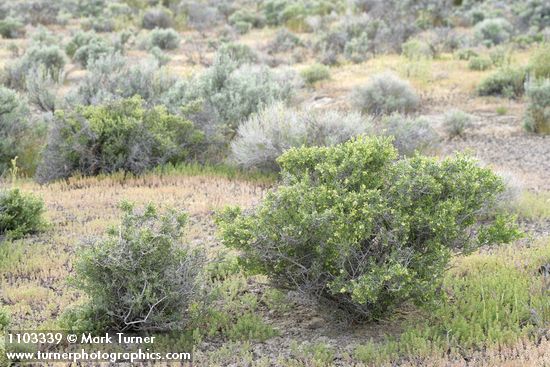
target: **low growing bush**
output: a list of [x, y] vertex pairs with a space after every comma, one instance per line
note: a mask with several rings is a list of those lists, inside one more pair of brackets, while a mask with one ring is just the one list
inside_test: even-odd
[[49, 46], [47, 45], [36, 44], [28, 48], [23, 56], [11, 64], [7, 65], [5, 72], [6, 84], [12, 88], [21, 90], [25, 88], [26, 78], [31, 70], [42, 68], [51, 78], [57, 82], [61, 80], [63, 76], [63, 70], [66, 62], [66, 58], [64, 53], [58, 46], [54, 45]]
[[490, 19], [486, 19], [476, 24], [475, 29], [475, 35], [477, 40], [488, 46], [498, 45], [509, 40], [512, 34], [513, 28], [511, 24], [507, 20], [503, 18], [494, 18]]
[[537, 78], [550, 78], [550, 44], [545, 44], [535, 51], [529, 62], [529, 72], [532, 77]]
[[355, 89], [352, 96], [355, 107], [363, 112], [376, 115], [388, 114], [394, 112], [400, 112], [404, 113], [411, 112], [417, 109], [419, 104], [419, 98], [414, 90], [408, 82], [402, 80], [392, 73], [385, 72], [372, 77], [366, 85]]
[[319, 81], [326, 80], [330, 78], [330, 70], [327, 66], [320, 64], [314, 64], [301, 71], [303, 72], [299, 73], [307, 84], [312, 85]]
[[442, 160], [420, 156], [399, 160], [390, 139], [361, 137], [343, 144], [330, 147], [292, 148], [279, 158], [284, 182], [268, 195], [257, 208], [243, 213], [239, 208], [229, 208], [217, 217], [223, 244], [241, 251], [239, 262], [251, 274], [265, 274], [277, 287], [296, 290], [332, 303], [358, 318], [377, 319], [408, 299], [422, 304], [434, 298], [453, 251], [468, 252], [481, 246], [512, 241], [519, 233], [507, 218], [492, 211], [498, 194], [504, 190], [502, 181], [488, 169], [479, 167], [475, 160], [462, 155]]
[[72, 38], [65, 48], [66, 54], [85, 68], [94, 61], [106, 55], [114, 52], [114, 48], [102, 37], [93, 32], [82, 32], [80, 31]]
[[14, 91], [0, 85], [0, 175], [6, 171], [15, 157], [19, 157], [19, 166], [25, 174], [32, 171], [34, 167], [35, 155], [40, 148], [39, 144], [36, 138], [41, 134], [40, 128], [34, 124], [33, 120], [29, 118], [30, 112], [25, 100], [21, 95]]
[[149, 43], [151, 47], [157, 47], [163, 50], [169, 50], [176, 49], [179, 45], [181, 39], [178, 33], [172, 28], [166, 29], [156, 29], [152, 30], [149, 36]]
[[158, 105], [175, 83], [176, 79], [167, 73], [165, 69], [160, 67], [157, 62], [150, 60], [145, 60], [137, 64], [132, 65], [127, 59], [118, 54], [109, 54], [92, 61], [88, 67], [88, 73], [67, 96], [67, 102], [70, 106], [100, 104], [114, 100], [128, 98], [138, 94], [149, 106]]
[[488, 69], [492, 67], [493, 63], [491, 59], [484, 57], [474, 57], [469, 60], [468, 67], [471, 70], [483, 71]]
[[372, 121], [363, 117], [358, 113], [349, 113], [345, 114], [334, 110], [297, 110], [286, 107], [281, 103], [277, 103], [261, 110], [239, 125], [236, 136], [231, 144], [232, 155], [236, 163], [242, 167], [273, 171], [278, 169], [276, 159], [289, 148], [304, 146], [327, 146], [342, 143], [353, 137], [369, 132], [372, 128]]
[[90, 241], [82, 250], [75, 266], [76, 274], [74, 280], [76, 286], [88, 295], [90, 301], [79, 309], [74, 310], [67, 315], [66, 319], [71, 329], [102, 332], [109, 330], [122, 331], [163, 330], [181, 330], [188, 320], [188, 307], [200, 294], [199, 276], [202, 268], [203, 257], [200, 253], [182, 245], [181, 239], [187, 219], [185, 214], [170, 210], [161, 215], [152, 203], [142, 212], [136, 211], [130, 203], [122, 203], [123, 216], [120, 225], [111, 228], [104, 238]]
[[431, 125], [430, 121], [424, 117], [409, 117], [397, 113], [384, 117], [379, 124], [377, 134], [393, 137], [393, 144], [400, 155], [406, 156], [410, 156], [417, 152], [427, 153], [435, 151], [439, 144], [439, 137]]
[[162, 7], [155, 7], [153, 8], [148, 8], [145, 12], [142, 19], [142, 27], [146, 29], [165, 28], [170, 28], [172, 25], [172, 14], [170, 10], [166, 8]]
[[182, 162], [193, 158], [194, 150], [202, 140], [202, 133], [195, 129], [191, 122], [181, 117], [169, 114], [164, 107], [145, 108], [143, 100], [138, 96], [131, 98], [96, 106], [78, 106], [75, 111], [56, 111], [46, 148], [43, 153], [43, 159], [37, 171], [37, 181], [44, 182], [67, 177], [77, 172], [86, 175], [123, 171], [137, 174], [161, 164]]
[[448, 135], [452, 138], [458, 136], [462, 136], [467, 128], [469, 128], [471, 123], [471, 116], [463, 111], [457, 110], [451, 110], [446, 113], [443, 120], [444, 128]]
[[526, 88], [527, 106], [524, 127], [529, 131], [540, 134], [550, 134], [550, 79], [545, 79], [541, 80], [531, 80], [526, 83]]
[[0, 238], [4, 236], [14, 239], [22, 237], [27, 234], [31, 234], [43, 230], [45, 226], [45, 222], [43, 218], [43, 213], [45, 212], [44, 203], [41, 199], [31, 194], [22, 193], [19, 189], [11, 189], [9, 190], [0, 190]]
[[0, 36], [10, 39], [22, 37], [25, 33], [25, 29], [23, 24], [18, 20], [14, 18], [9, 17], [0, 20]]
[[477, 88], [477, 93], [481, 96], [487, 96], [492, 95], [513, 98], [521, 96], [524, 92], [525, 72], [523, 69], [514, 69], [507, 67], [498, 70], [481, 81]]

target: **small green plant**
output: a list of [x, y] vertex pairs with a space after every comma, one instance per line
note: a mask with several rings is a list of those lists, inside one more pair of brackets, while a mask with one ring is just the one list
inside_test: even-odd
[[470, 58], [468, 65], [469, 69], [472, 70], [481, 71], [488, 70], [493, 64], [492, 60], [488, 58], [484, 57], [472, 57], [474, 58]]
[[169, 50], [176, 49], [179, 45], [181, 39], [179, 35], [175, 30], [171, 28], [165, 29], [158, 29], [158, 28], [151, 31], [149, 35], [149, 41], [150, 47], [157, 47], [163, 50]]
[[271, 326], [264, 323], [260, 317], [251, 313], [247, 313], [237, 319], [236, 321], [227, 332], [227, 336], [232, 340], [253, 340], [262, 342], [278, 334], [276, 332]]
[[330, 71], [328, 67], [324, 65], [320, 64], [315, 64], [310, 66], [303, 70], [300, 74], [306, 83], [311, 86], [317, 82], [324, 80], [330, 79]]
[[531, 76], [535, 78], [550, 78], [550, 44], [548, 43], [539, 47], [533, 55], [530, 60], [528, 70]]
[[0, 35], [4, 38], [9, 38], [7, 39], [22, 37], [25, 33], [24, 24], [18, 20], [10, 17], [5, 18], [0, 20]]
[[269, 288], [263, 293], [262, 300], [267, 306], [270, 310], [275, 311], [280, 313], [284, 313], [290, 311], [291, 307], [291, 303], [287, 297], [285, 293], [277, 289]]
[[189, 322], [188, 307], [200, 296], [200, 277], [203, 261], [203, 255], [198, 251], [182, 245], [181, 240], [187, 219], [187, 214], [170, 209], [161, 214], [155, 206], [150, 204], [141, 212], [135, 210], [132, 204], [125, 202], [119, 206], [124, 213], [120, 224], [109, 229], [104, 238], [91, 241], [84, 246], [75, 265], [76, 274], [73, 283], [90, 298], [87, 304], [68, 312], [64, 320], [71, 329], [103, 332], [107, 330], [127, 331], [146, 330], [167, 330], [180, 329]]
[[503, 116], [507, 114], [508, 112], [508, 108], [504, 106], [498, 106], [495, 111], [499, 116]]
[[46, 224], [42, 214], [45, 212], [44, 203], [41, 199], [31, 194], [25, 194], [16, 188], [6, 190], [0, 190], [0, 236], [6, 235], [9, 238], [15, 239], [20, 238], [27, 234], [32, 234], [40, 231], [44, 229]]
[[524, 122], [524, 126], [527, 131], [533, 132], [539, 134], [550, 134], [550, 79], [543, 79], [541, 80], [531, 80], [526, 83], [526, 89], [527, 105], [526, 114]]
[[394, 112], [406, 113], [415, 111], [418, 107], [419, 103], [419, 98], [409, 82], [402, 80], [392, 73], [385, 72], [372, 77], [366, 85], [355, 89], [352, 96], [355, 107], [363, 112], [376, 115], [388, 114]]
[[480, 246], [512, 241], [520, 234], [506, 215], [496, 212], [497, 196], [505, 189], [502, 180], [488, 169], [479, 167], [475, 160], [462, 156], [441, 160], [420, 156], [399, 160], [390, 139], [361, 137], [333, 147], [292, 148], [278, 158], [284, 182], [268, 195], [255, 210], [244, 213], [238, 208], [229, 208], [218, 216], [217, 220], [224, 245], [241, 251], [240, 264], [249, 274], [266, 274], [276, 287], [297, 290], [328, 301], [358, 318], [376, 319], [407, 299], [425, 304], [434, 298], [444, 271], [454, 251], [470, 252]]
[[521, 96], [524, 92], [524, 84], [526, 76], [525, 70], [521, 69], [514, 69], [507, 67], [498, 70], [481, 81], [477, 88], [477, 93], [481, 96], [487, 96], [492, 95], [497, 96], [501, 96], [509, 98], [515, 98]]
[[506, 19], [502, 18], [494, 18], [492, 19], [486, 19], [476, 24], [475, 29], [475, 35], [477, 40], [481, 42], [487, 46], [497, 45], [506, 41], [510, 38], [512, 33], [513, 27]]
[[451, 110], [445, 114], [443, 122], [444, 126], [447, 133], [451, 138], [459, 136], [463, 136], [464, 132], [470, 127], [471, 123], [471, 116], [463, 111], [457, 110]]

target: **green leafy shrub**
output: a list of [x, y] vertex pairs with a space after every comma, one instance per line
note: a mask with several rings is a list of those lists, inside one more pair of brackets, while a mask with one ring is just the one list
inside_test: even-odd
[[278, 167], [276, 160], [284, 151], [292, 147], [309, 146], [323, 146], [332, 145], [344, 142], [355, 136], [361, 135], [372, 130], [372, 120], [363, 117], [358, 113], [350, 113], [346, 114], [332, 110], [325, 111], [307, 110], [298, 110], [286, 107], [281, 103], [276, 103], [261, 110], [239, 125], [236, 135], [231, 144], [232, 156], [238, 165], [247, 168], [255, 168], [270, 171], [276, 171]]
[[507, 20], [503, 18], [493, 18], [491, 19], [486, 19], [476, 24], [475, 29], [475, 35], [477, 40], [483, 43], [488, 46], [498, 45], [509, 40], [512, 34], [513, 28], [511, 24]]
[[472, 117], [468, 114], [462, 111], [458, 110], [451, 110], [445, 114], [443, 122], [444, 128], [447, 133], [450, 137], [462, 136], [466, 129], [470, 127]]
[[202, 140], [202, 133], [195, 129], [191, 122], [181, 117], [169, 114], [164, 107], [145, 108], [139, 95], [131, 98], [96, 106], [80, 106], [74, 111], [56, 111], [54, 121], [37, 175], [38, 182], [44, 182], [67, 177], [76, 172], [86, 175], [123, 171], [137, 174], [161, 164], [182, 162], [193, 158], [194, 151]]
[[66, 317], [66, 321], [72, 329], [103, 332], [107, 330], [127, 331], [146, 330], [180, 330], [188, 321], [187, 308], [200, 294], [199, 277], [202, 269], [203, 257], [201, 253], [182, 245], [181, 239], [188, 215], [171, 209], [160, 215], [154, 205], [150, 204], [141, 212], [136, 211], [130, 203], [122, 203], [123, 216], [120, 225], [110, 228], [104, 238], [90, 241], [82, 250], [76, 263], [74, 283], [77, 287], [88, 295], [90, 301], [80, 308], [72, 311]]
[[507, 67], [498, 70], [481, 81], [477, 88], [477, 93], [481, 96], [487, 96], [491, 95], [512, 98], [518, 97], [522, 95], [524, 91], [525, 73], [524, 69], [514, 69]]
[[386, 72], [372, 76], [367, 85], [355, 89], [352, 96], [355, 107], [363, 112], [375, 115], [388, 114], [394, 112], [400, 112], [405, 113], [415, 111], [419, 104], [419, 98], [414, 90], [408, 82], [402, 80], [392, 73]]
[[550, 78], [550, 44], [545, 44], [536, 50], [530, 60], [528, 70], [531, 76], [535, 78]]
[[300, 75], [301, 75], [304, 80], [308, 85], [312, 85], [319, 81], [326, 80], [330, 78], [330, 71], [328, 67], [324, 65], [320, 64], [314, 64], [301, 71]]
[[431, 300], [441, 282], [441, 277], [454, 251], [468, 252], [484, 245], [511, 241], [519, 234], [508, 219], [492, 212], [498, 194], [504, 190], [502, 181], [488, 169], [479, 167], [476, 161], [463, 155], [442, 160], [420, 156], [396, 161], [397, 153], [390, 139], [364, 137], [331, 147], [292, 148], [279, 158], [284, 181], [276, 190], [272, 191], [256, 209], [244, 213], [238, 208], [229, 208], [217, 218], [223, 244], [241, 251], [239, 262], [250, 273], [267, 275], [276, 286], [300, 291], [333, 303], [358, 318], [378, 318], [407, 299], [421, 303]]
[[171, 28], [165, 29], [156, 29], [152, 30], [149, 36], [149, 40], [150, 46], [159, 48], [163, 50], [169, 50], [176, 49], [179, 45], [181, 39], [179, 35], [175, 30]]
[[14, 18], [9, 17], [0, 20], [0, 36], [10, 39], [15, 38], [19, 38], [25, 34], [25, 29], [23, 24], [18, 20]]
[[10, 317], [9, 313], [6, 308], [0, 307], [0, 332], [7, 330], [8, 326], [10, 323]]
[[550, 134], [550, 79], [545, 79], [541, 80], [531, 80], [526, 83], [526, 88], [527, 106], [524, 124], [526, 130], [540, 134]]
[[468, 65], [469, 69], [472, 70], [482, 71], [487, 70], [492, 67], [493, 63], [491, 59], [484, 57], [472, 57], [474, 58], [470, 58]]
[[45, 222], [42, 216], [45, 210], [43, 200], [31, 194], [24, 194], [18, 189], [11, 189], [9, 190], [0, 190], [0, 236], [7, 236], [14, 239], [22, 237], [27, 234], [31, 234], [43, 230], [45, 226]]

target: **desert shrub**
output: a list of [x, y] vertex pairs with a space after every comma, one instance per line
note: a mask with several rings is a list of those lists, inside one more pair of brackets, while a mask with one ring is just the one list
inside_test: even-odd
[[152, 30], [149, 36], [149, 42], [152, 47], [157, 47], [163, 50], [167, 50], [176, 49], [179, 45], [181, 39], [178, 33], [172, 28], [166, 29], [156, 29]]
[[37, 45], [32, 45], [20, 59], [6, 66], [5, 73], [6, 84], [10, 87], [16, 89], [25, 89], [26, 77], [29, 74], [30, 70], [42, 68], [51, 78], [57, 82], [61, 80], [63, 75], [63, 69], [66, 62], [64, 52], [57, 46], [53, 45], [49, 46]]
[[469, 69], [472, 70], [483, 71], [488, 69], [492, 67], [493, 63], [491, 59], [484, 57], [472, 57], [474, 58], [470, 58], [468, 65]]
[[162, 7], [156, 7], [154, 8], [148, 8], [145, 12], [142, 19], [142, 27], [146, 29], [163, 28], [170, 28], [172, 25], [172, 14], [170, 10], [166, 8]]
[[268, 0], [263, 3], [262, 8], [267, 24], [272, 26], [285, 24], [290, 28], [298, 30], [305, 30], [307, 27], [305, 20], [308, 16], [320, 15], [326, 15], [338, 10], [341, 4], [342, 3], [323, 0], [304, 0], [300, 1], [278, 0]]
[[506, 19], [502, 18], [494, 18], [490, 19], [486, 19], [476, 24], [475, 29], [475, 35], [478, 41], [483, 43], [488, 46], [498, 45], [509, 40], [512, 34], [513, 27]]
[[70, 92], [67, 98], [67, 104], [74, 106], [81, 104], [85, 105], [98, 104], [118, 99], [127, 98], [138, 95], [145, 101], [148, 106], [158, 105], [176, 81], [165, 69], [160, 67], [157, 62], [146, 60], [134, 65], [130, 64], [127, 59], [118, 54], [110, 54], [93, 61], [88, 67], [89, 73]]
[[529, 72], [533, 78], [550, 78], [550, 44], [545, 44], [536, 50], [532, 56], [529, 62]]
[[108, 44], [109, 43], [101, 38], [99, 38], [79, 47], [74, 54], [73, 59], [85, 68], [87, 68], [90, 63], [104, 56], [114, 52], [114, 48]]
[[264, 25], [264, 21], [262, 17], [248, 9], [243, 8], [237, 10], [228, 18], [228, 22], [239, 31], [239, 33], [243, 34], [247, 32], [253, 28], [258, 28]]
[[479, 54], [476, 52], [470, 49], [459, 49], [455, 54], [456, 58], [460, 60], [470, 60], [470, 59], [475, 57], [479, 57]]
[[22, 171], [27, 174], [33, 170], [34, 166], [35, 156], [40, 147], [37, 137], [41, 134], [41, 129], [35, 125], [33, 120], [29, 118], [30, 112], [28, 107], [24, 98], [16, 92], [7, 88], [0, 86], [0, 175], [6, 171], [11, 164], [12, 159], [19, 156], [19, 166]]
[[54, 2], [47, 0], [24, 0], [16, 3], [15, 12], [24, 18], [25, 23], [30, 23], [34, 25], [41, 24], [45, 25], [57, 23], [57, 16], [62, 6], [61, 2]]
[[419, 102], [419, 98], [416, 93], [408, 82], [402, 80], [392, 73], [384, 72], [373, 76], [366, 85], [355, 89], [352, 96], [355, 107], [360, 110], [367, 113], [376, 115], [387, 114], [393, 112], [411, 112], [417, 109]]
[[26, 84], [25, 88], [27, 92], [27, 96], [30, 103], [37, 107], [44, 112], [52, 112], [55, 110], [56, 102], [56, 95], [58, 84], [44, 68], [39, 68], [30, 70], [29, 76], [26, 80]]
[[4, 38], [18, 38], [24, 35], [25, 31], [24, 25], [17, 19], [10, 17], [4, 19], [0, 19], [0, 35]]
[[431, 125], [430, 121], [424, 117], [408, 117], [394, 112], [392, 115], [384, 117], [380, 123], [378, 134], [389, 136], [393, 136], [393, 143], [399, 154], [411, 156], [416, 152], [422, 152], [426, 153], [434, 151], [437, 147], [439, 143], [439, 137]]
[[431, 48], [429, 44], [419, 39], [411, 39], [402, 45], [402, 52], [405, 57], [411, 60], [430, 59], [434, 57], [434, 52], [432, 48]]
[[284, 180], [278, 188], [268, 194], [257, 208], [243, 213], [239, 208], [228, 208], [217, 219], [224, 245], [242, 251], [238, 262], [251, 274], [266, 274], [276, 287], [296, 290], [332, 303], [358, 318], [377, 319], [408, 299], [422, 304], [432, 300], [440, 285], [442, 276], [454, 251], [469, 252], [481, 246], [510, 241], [519, 234], [508, 218], [490, 211], [503, 185], [499, 178], [488, 169], [479, 167], [475, 160], [462, 155], [442, 160], [420, 156], [399, 160], [390, 139], [361, 137], [343, 144], [330, 147], [292, 148], [278, 159]]
[[241, 167], [273, 171], [278, 169], [276, 159], [285, 151], [292, 147], [309, 146], [327, 146], [342, 143], [353, 137], [369, 132], [372, 127], [372, 121], [363, 117], [357, 113], [343, 113], [333, 110], [297, 110], [286, 107], [281, 103], [277, 103], [261, 110], [239, 125], [236, 136], [231, 144], [232, 155], [235, 162]]
[[526, 83], [526, 89], [525, 93], [527, 98], [527, 106], [524, 126], [529, 131], [541, 134], [550, 134], [550, 79], [544, 79], [540, 80], [531, 80]]
[[5, 236], [14, 239], [19, 238], [27, 234], [31, 234], [41, 231], [45, 226], [45, 222], [43, 218], [44, 208], [44, 202], [39, 198], [31, 194], [22, 193], [19, 189], [14, 189], [6, 190], [4, 189], [0, 191], [0, 237]]
[[65, 48], [67, 55], [86, 68], [89, 64], [103, 56], [114, 52], [114, 48], [102, 37], [91, 31], [89, 32], [78, 31], [72, 38]]
[[330, 78], [330, 71], [328, 67], [324, 65], [320, 64], [314, 64], [302, 70], [300, 74], [304, 80], [307, 84], [312, 85], [319, 81], [326, 80]]
[[444, 115], [443, 124], [445, 130], [450, 137], [462, 136], [467, 128], [469, 128], [471, 123], [471, 116], [463, 111], [457, 110], [451, 110]]
[[293, 49], [298, 46], [302, 46], [303, 44], [299, 37], [287, 29], [284, 28], [277, 31], [275, 38], [269, 43], [268, 48], [270, 53], [284, 52], [289, 51]]
[[189, 99], [201, 101], [204, 110], [209, 111], [210, 115], [209, 120], [213, 121], [226, 127], [231, 132], [235, 130], [240, 122], [264, 106], [279, 100], [284, 101], [288, 100], [294, 92], [292, 81], [285, 80], [286, 74], [277, 73], [262, 65], [243, 64], [225, 56], [216, 57], [215, 63], [193, 82], [194, 95]]
[[95, 17], [87, 19], [87, 21], [83, 21], [82, 25], [83, 29], [91, 29], [97, 32], [112, 32], [115, 30], [116, 26], [115, 20], [111, 17], [102, 15], [102, 16]]
[[160, 164], [181, 162], [193, 158], [193, 149], [202, 139], [202, 134], [196, 130], [191, 122], [181, 117], [169, 114], [163, 107], [147, 108], [143, 107], [143, 100], [138, 96], [96, 106], [80, 106], [74, 111], [56, 111], [47, 145], [43, 153], [43, 159], [37, 171], [37, 181], [44, 182], [67, 177], [77, 172], [86, 175], [92, 175], [122, 171], [138, 174]]
[[521, 96], [524, 92], [525, 72], [523, 69], [514, 69], [507, 67], [498, 70], [481, 81], [477, 88], [477, 93], [481, 96], [486, 96], [491, 95], [502, 96], [510, 98]]
[[371, 52], [371, 42], [368, 37], [368, 33], [363, 33], [359, 36], [354, 38], [347, 42], [344, 48], [344, 56], [349, 60], [356, 63], [359, 63], [367, 60]]
[[72, 329], [102, 332], [107, 330], [126, 331], [159, 330], [181, 330], [188, 320], [188, 307], [200, 294], [199, 276], [202, 268], [202, 254], [183, 245], [181, 239], [187, 219], [186, 214], [171, 209], [161, 214], [151, 203], [141, 212], [136, 211], [130, 203], [122, 203], [123, 216], [120, 225], [110, 228], [103, 238], [88, 241], [82, 249], [75, 266], [76, 274], [74, 280], [76, 287], [88, 295], [89, 301], [79, 309], [74, 310], [65, 317]]
[[218, 49], [215, 56], [216, 59], [229, 59], [234, 62], [236, 62], [239, 66], [243, 64], [248, 63], [252, 64], [258, 62], [258, 56], [250, 46], [243, 44], [230, 42], [226, 42], [221, 45]]

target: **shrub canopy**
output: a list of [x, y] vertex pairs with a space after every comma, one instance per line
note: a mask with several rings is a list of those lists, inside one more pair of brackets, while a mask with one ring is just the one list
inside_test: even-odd
[[377, 318], [406, 299], [423, 303], [433, 297], [452, 253], [456, 251], [469, 252], [481, 246], [512, 240], [519, 233], [503, 215], [490, 215], [498, 194], [504, 190], [502, 180], [488, 169], [479, 167], [473, 159], [463, 156], [440, 160], [420, 156], [399, 160], [390, 139], [361, 137], [343, 144], [330, 147], [292, 148], [278, 159], [284, 180], [282, 185], [268, 195], [258, 208], [244, 213], [238, 208], [229, 208], [218, 217], [223, 242], [226, 246], [241, 250], [240, 264], [249, 272], [268, 275], [275, 285], [289, 289], [295, 289], [331, 302], [361, 318]]
[[203, 138], [202, 133], [195, 129], [191, 122], [179, 116], [169, 114], [164, 107], [144, 108], [142, 99], [138, 96], [97, 106], [80, 106], [74, 111], [57, 111], [53, 123], [53, 128], [48, 139], [48, 143], [43, 154], [43, 161], [39, 167], [37, 177], [40, 182], [67, 177], [76, 172], [86, 175], [92, 175], [120, 171], [139, 173], [162, 163], [176, 163], [191, 159], [194, 150]]

